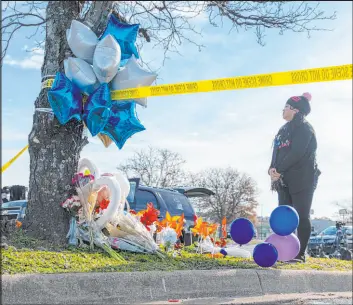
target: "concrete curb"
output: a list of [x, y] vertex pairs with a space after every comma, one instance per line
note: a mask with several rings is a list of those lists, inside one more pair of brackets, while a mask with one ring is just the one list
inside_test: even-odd
[[24, 275], [2, 275], [2, 304], [121, 304], [146, 303], [159, 300], [216, 297], [242, 297], [259, 296], [267, 294], [320, 292], [339, 292], [352, 291], [352, 272], [297, 271], [287, 270], [271, 270], [240, 269], [236, 270], [193, 270], [187, 271], [165, 272], [99, 273], [36, 274]]

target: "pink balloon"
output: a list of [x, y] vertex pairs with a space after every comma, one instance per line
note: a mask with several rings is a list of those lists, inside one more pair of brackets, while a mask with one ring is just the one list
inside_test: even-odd
[[278, 253], [278, 261], [288, 261], [294, 259], [298, 254], [300, 250], [300, 242], [296, 235], [292, 233], [292, 234], [285, 236], [281, 236], [274, 233], [273, 232], [265, 241], [265, 242], [270, 243], [277, 249]]

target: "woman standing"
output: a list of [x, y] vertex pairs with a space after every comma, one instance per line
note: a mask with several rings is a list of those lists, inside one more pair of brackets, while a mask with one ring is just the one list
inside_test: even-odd
[[294, 207], [299, 215], [299, 224], [297, 230], [297, 234], [301, 244], [300, 251], [295, 261], [305, 262], [305, 251], [310, 237], [311, 229], [310, 212], [314, 193], [318, 180], [318, 176], [322, 173], [317, 169], [316, 157], [317, 143], [314, 129], [306, 119], [311, 110], [310, 104], [311, 96], [309, 93], [305, 93], [301, 96], [295, 96], [290, 98], [286, 103], [283, 113], [283, 117], [287, 122], [279, 131], [274, 141], [274, 146], [270, 168], [268, 172], [271, 177], [271, 189], [278, 192], [279, 205], [289, 205]]

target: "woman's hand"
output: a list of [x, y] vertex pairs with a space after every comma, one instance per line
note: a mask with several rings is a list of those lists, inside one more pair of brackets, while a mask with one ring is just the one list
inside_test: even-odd
[[271, 181], [274, 182], [278, 180], [281, 176], [282, 175], [278, 173], [275, 168], [271, 168], [269, 171], [269, 173], [271, 177]]

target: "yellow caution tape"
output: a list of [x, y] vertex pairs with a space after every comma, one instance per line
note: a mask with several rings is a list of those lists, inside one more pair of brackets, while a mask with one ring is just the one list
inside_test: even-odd
[[[156, 86], [143, 87], [111, 91], [111, 96], [112, 100], [122, 100], [158, 96], [164, 96], [180, 94], [229, 90], [235, 90], [276, 86], [335, 81], [352, 79], [352, 63], [347, 65], [324, 67], [319, 68], [262, 74], [210, 80], [206, 80], [193, 82], [187, 82], [172, 84], [168, 84]], [[2, 167], [2, 173], [28, 148], [28, 145]], [[46, 79], [42, 84], [41, 88], [51, 88], [55, 79]]]
[[2, 166], [1, 173], [2, 173], [17, 159], [24, 151], [28, 149], [29, 145], [26, 145], [22, 150], [9, 161], [5, 164]]
[[43, 82], [42, 83], [42, 87], [41, 87], [42, 89], [47, 88], [51, 88], [54, 82], [54, 79], [48, 79]]
[[[139, 98], [158, 96], [163, 96], [181, 94], [204, 92], [220, 91], [225, 90], [238, 90], [243, 89], [288, 85], [345, 80], [352, 79], [352, 64], [346, 65], [334, 66], [292, 71], [236, 77], [211, 80], [206, 80], [191, 82], [187, 82], [172, 84], [168, 84], [156, 86], [143, 87], [111, 91], [111, 96], [112, 100], [121, 100]], [[47, 88], [52, 86], [52, 79], [48, 79], [43, 84], [42, 88]]]

